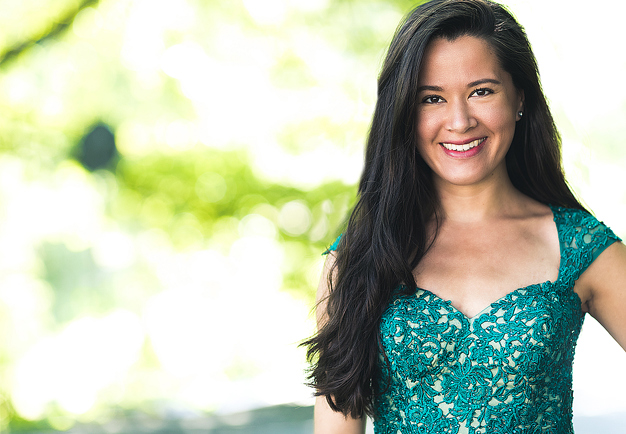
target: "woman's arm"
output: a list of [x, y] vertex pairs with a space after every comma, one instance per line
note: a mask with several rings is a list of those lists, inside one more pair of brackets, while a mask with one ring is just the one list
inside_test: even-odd
[[[365, 431], [365, 418], [356, 419], [349, 417], [345, 417], [342, 413], [333, 411], [324, 396], [317, 396], [314, 411], [314, 434], [363, 434]], [[322, 327], [327, 320], [326, 301], [329, 292], [328, 281], [329, 276], [335, 261], [335, 252], [330, 252], [327, 256], [321, 278], [318, 286], [316, 316], [318, 329]]]
[[578, 283], [589, 289], [589, 297], [586, 304], [589, 312], [609, 333], [619, 344], [626, 351], [626, 246], [620, 242], [615, 242], [604, 251], [598, 257], [581, 276]]
[[325, 397], [319, 395], [316, 399], [314, 411], [314, 434], [361, 434], [365, 433], [365, 418], [355, 419], [345, 416], [341, 413], [333, 411], [328, 404]]

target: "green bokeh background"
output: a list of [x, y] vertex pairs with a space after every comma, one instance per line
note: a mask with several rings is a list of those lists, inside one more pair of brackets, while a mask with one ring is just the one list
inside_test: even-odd
[[[375, 77], [396, 25], [415, 2], [402, 0], [27, 0], [0, 0], [0, 417], [0, 431], [65, 430], [84, 425], [106, 425], [118, 420], [191, 420], [291, 402], [310, 405], [310, 392], [302, 384], [305, 359], [297, 343], [313, 332], [312, 308], [323, 251], [339, 232], [355, 194], [364, 141], [375, 100]], [[511, 1], [535, 44], [547, 93], [564, 136], [564, 160], [570, 183], [592, 209], [624, 237], [626, 233], [623, 141], [626, 98], [617, 81], [624, 72], [624, 56], [603, 45], [583, 45], [575, 37], [581, 16], [565, 17], [558, 31], [537, 13], [555, 17], [563, 11], [553, 2], [533, 6]], [[87, 154], [99, 152], [86, 138], [96, 127], [114, 134], [116, 153], [96, 166], [86, 164]]]

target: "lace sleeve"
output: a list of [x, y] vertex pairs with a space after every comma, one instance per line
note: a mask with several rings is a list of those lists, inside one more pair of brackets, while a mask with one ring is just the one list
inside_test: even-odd
[[605, 249], [615, 242], [621, 240], [610, 228], [593, 216], [584, 211], [564, 208], [555, 208], [555, 221], [562, 229], [559, 234], [563, 252], [561, 271], [574, 282]]

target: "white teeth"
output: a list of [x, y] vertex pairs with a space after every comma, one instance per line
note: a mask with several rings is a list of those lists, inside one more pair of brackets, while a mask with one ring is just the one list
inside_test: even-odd
[[458, 145], [447, 143], [442, 143], [442, 144], [446, 149], [454, 151], [461, 152], [466, 151], [475, 147], [481, 144], [486, 138], [482, 138], [473, 141], [466, 144]]

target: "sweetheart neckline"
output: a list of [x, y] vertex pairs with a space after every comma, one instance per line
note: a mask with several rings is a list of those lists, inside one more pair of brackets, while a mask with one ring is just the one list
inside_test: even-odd
[[554, 284], [560, 279], [557, 278], [554, 282], [550, 280], [540, 283], [536, 283], [522, 287], [517, 288], [507, 293], [490, 303], [473, 316], [469, 316], [455, 306], [452, 301], [443, 298], [429, 290], [423, 288], [417, 287], [415, 292], [421, 291], [429, 294], [445, 304], [449, 307], [463, 316], [463, 318], [471, 324], [477, 319], [483, 315], [493, 310], [493, 305], [498, 303], [512, 296], [521, 291], [528, 290], [532, 288], [543, 288], [547, 285]]
[[552, 205], [548, 204], [553, 216], [553, 221], [556, 227], [559, 244], [559, 256], [560, 254], [559, 266], [556, 280], [553, 281], [549, 280], [539, 283], [534, 283], [523, 287], [519, 287], [505, 294], [491, 302], [477, 313], [473, 316], [469, 316], [454, 305], [452, 300], [448, 300], [427, 289], [419, 287], [416, 287], [416, 292], [419, 290], [426, 292], [430, 294], [451, 307], [455, 311], [459, 313], [471, 324], [476, 319], [483, 315], [489, 309], [495, 304], [516, 293], [523, 290], [526, 290], [532, 287], [537, 287], [542, 288], [549, 284], [555, 284], [560, 281], [563, 267], [564, 253], [564, 247], [561, 238], [561, 228], [558, 223], [555, 209]]

